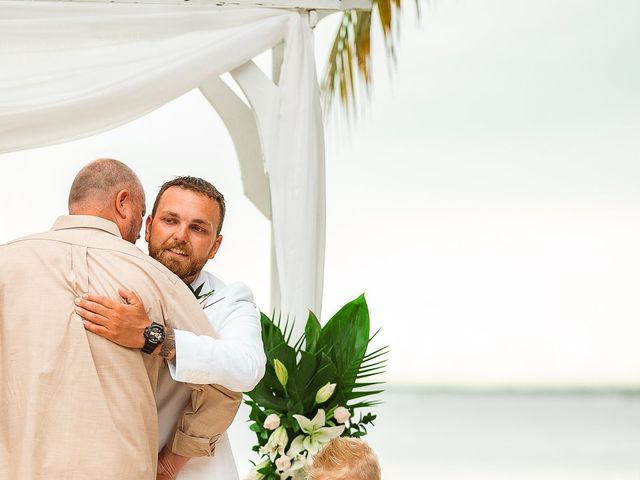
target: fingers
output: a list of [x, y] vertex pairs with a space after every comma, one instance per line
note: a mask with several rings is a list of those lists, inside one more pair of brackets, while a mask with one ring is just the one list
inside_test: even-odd
[[157, 475], [157, 480], [173, 480], [177, 478], [178, 471], [181, 469], [188, 460], [188, 457], [182, 457], [173, 453], [166, 447], [164, 447], [158, 456]]
[[85, 293], [81, 295], [81, 299], [87, 300], [91, 302], [99, 304], [106, 308], [112, 308], [117, 304], [109, 298], [100, 295], [89, 293]]
[[93, 312], [85, 309], [79, 306], [75, 306], [75, 313], [77, 314], [85, 320], [87, 320], [94, 324], [102, 326], [107, 326], [110, 322], [108, 318], [99, 314]]
[[105, 338], [110, 339], [110, 334], [108, 329], [102, 326], [98, 325], [86, 320], [83, 320], [83, 324], [86, 330]]
[[86, 293], [82, 298], [78, 298], [74, 300], [75, 305], [85, 311], [91, 312], [91, 313], [99, 315], [103, 317], [109, 317], [110, 313], [112, 309], [105, 306], [101, 303], [84, 298], [85, 295], [90, 296]]
[[140, 305], [142, 302], [136, 293], [132, 290], [127, 290], [119, 287], [118, 291], [119, 295], [125, 300], [127, 304], [134, 305]]
[[126, 303], [122, 303], [118, 300], [114, 301], [94, 294], [85, 294], [75, 300], [75, 313], [81, 317], [86, 329], [122, 346], [130, 348], [140, 348], [145, 344], [143, 333], [146, 327], [151, 323], [145, 311], [144, 306], [135, 292], [122, 289], [118, 291]]

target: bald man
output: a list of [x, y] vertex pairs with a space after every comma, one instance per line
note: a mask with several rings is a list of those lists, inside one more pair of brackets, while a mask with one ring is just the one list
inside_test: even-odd
[[[175, 275], [132, 245], [139, 235], [145, 211], [144, 191], [135, 173], [122, 163], [111, 159], [100, 159], [84, 167], [75, 178], [69, 196], [69, 215], [58, 218], [51, 231], [29, 236], [0, 246], [0, 471], [3, 477], [15, 479], [85, 479], [152, 480], [156, 478], [158, 440], [156, 398], [162, 396], [162, 386], [171, 382], [163, 357], [172, 349], [163, 335], [165, 325], [213, 337], [212, 328], [187, 286]], [[192, 399], [181, 414], [168, 446], [169, 454], [187, 457], [211, 456], [218, 438], [233, 420], [241, 399], [240, 395], [215, 385], [189, 385]], [[133, 336], [129, 345], [120, 346], [85, 330], [81, 319], [74, 312], [74, 299], [88, 291], [97, 291], [116, 300], [123, 288], [134, 289], [147, 306], [151, 323], [143, 335]]]

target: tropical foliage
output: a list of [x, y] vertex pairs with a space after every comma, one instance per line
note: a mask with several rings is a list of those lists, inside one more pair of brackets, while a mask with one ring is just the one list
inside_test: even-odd
[[[388, 56], [392, 64], [395, 64], [395, 57], [397, 34], [400, 25], [399, 18], [401, 7], [405, 4], [400, 0], [373, 0], [373, 7], [372, 11], [350, 10], [344, 12], [330, 52], [322, 84], [323, 102], [327, 113], [334, 102], [337, 98], [348, 113], [355, 105], [359, 97], [358, 93], [367, 94], [371, 86], [372, 73], [371, 56], [371, 48], [372, 29], [376, 21], [380, 24]], [[415, 0], [416, 10], [419, 17], [421, 9], [420, 0]]]
[[375, 419], [375, 414], [360, 412], [379, 403], [377, 396], [384, 391], [378, 387], [383, 382], [370, 380], [384, 371], [389, 347], [383, 347], [367, 353], [371, 340], [368, 308], [363, 295], [343, 306], [322, 328], [314, 313], [309, 314], [303, 337], [292, 343], [293, 323], [274, 320], [262, 313], [262, 333], [267, 360], [266, 374], [254, 390], [248, 393], [246, 402], [250, 407], [250, 429], [256, 433], [258, 443], [252, 448], [263, 457], [249, 477], [253, 479], [278, 480], [290, 478], [296, 480], [305, 478], [304, 467], [307, 461], [332, 438], [339, 436], [359, 437], [365, 435]]

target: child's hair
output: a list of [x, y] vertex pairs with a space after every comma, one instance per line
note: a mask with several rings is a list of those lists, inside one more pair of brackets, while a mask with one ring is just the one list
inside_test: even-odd
[[367, 443], [357, 438], [339, 437], [333, 439], [315, 456], [311, 465], [307, 467], [308, 480], [381, 480], [381, 473], [377, 457]]

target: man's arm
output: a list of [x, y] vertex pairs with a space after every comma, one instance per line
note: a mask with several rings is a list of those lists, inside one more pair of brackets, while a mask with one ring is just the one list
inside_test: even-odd
[[[87, 293], [75, 299], [75, 312], [83, 318], [83, 324], [87, 330], [122, 346], [130, 348], [142, 348], [144, 344], [144, 330], [152, 323], [142, 301], [135, 292], [120, 288], [118, 292], [125, 303], [121, 303], [104, 296]], [[153, 353], [157, 355], [160, 351], [159, 346]]]
[[[178, 329], [174, 331], [167, 330], [165, 341], [153, 352], [172, 362], [168, 364], [173, 379], [180, 382], [198, 384], [217, 384], [238, 392], [251, 391], [264, 375], [266, 361], [261, 336], [260, 319], [250, 290], [244, 284], [236, 283], [222, 288], [212, 300], [212, 305], [204, 310], [216, 332], [216, 338]], [[139, 349], [143, 331], [151, 322], [140, 299], [132, 292], [121, 290], [120, 294], [127, 303], [118, 303], [102, 296], [87, 294], [77, 301], [77, 313], [85, 319], [85, 327], [91, 331], [121, 345]]]
[[[164, 451], [169, 451], [174, 459], [181, 460], [175, 456], [190, 457], [213, 456], [217, 442], [233, 421], [242, 400], [242, 394], [230, 390], [220, 385], [202, 384], [185, 384], [191, 391], [191, 397], [182, 411], [178, 413], [175, 432], [166, 441]], [[164, 304], [162, 304], [163, 314], [167, 326], [195, 332], [212, 337], [216, 334], [186, 285], [179, 281], [172, 288], [163, 293]]]
[[[179, 418], [177, 428], [173, 438], [167, 446], [172, 453], [185, 457], [212, 456], [218, 438], [224, 433], [233, 420], [241, 402], [242, 395], [218, 385], [204, 384], [199, 385], [187, 383], [188, 387], [192, 389], [191, 400]], [[139, 297], [133, 292], [121, 289], [119, 293], [127, 303], [123, 304], [100, 296], [87, 294], [76, 300], [76, 312], [83, 317], [86, 329], [125, 347], [139, 348], [144, 345], [143, 331], [151, 322]], [[186, 287], [178, 286], [175, 291], [167, 293], [167, 316], [165, 323], [169, 329], [172, 325], [179, 326], [190, 331], [197, 331], [213, 337], [214, 332], [195, 299]], [[164, 345], [170, 359], [175, 354], [175, 350], [161, 343], [152, 354], [161, 355]], [[164, 341], [171, 340], [171, 334]]]
[[177, 381], [193, 383], [216, 383], [236, 391], [251, 391], [264, 376], [266, 361], [261, 335], [260, 317], [255, 305], [252, 294], [248, 287], [240, 282], [222, 287], [204, 306], [204, 311], [218, 336], [214, 338], [180, 330], [175, 330], [176, 355], [173, 361], [168, 364], [173, 378]]
[[165, 447], [161, 451], [158, 455], [157, 475], [155, 480], [173, 480], [177, 478], [177, 474], [191, 458], [175, 454]]

